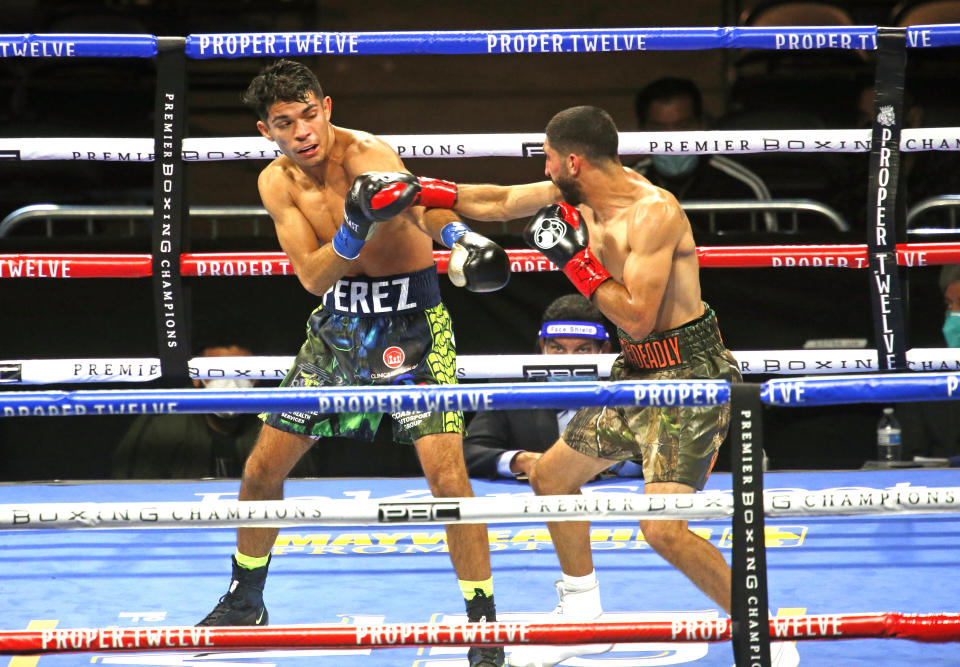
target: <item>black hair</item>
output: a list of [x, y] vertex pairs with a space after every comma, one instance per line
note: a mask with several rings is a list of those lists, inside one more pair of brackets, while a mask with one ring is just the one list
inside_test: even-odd
[[277, 102], [306, 102], [308, 93], [312, 92], [319, 100], [324, 97], [322, 87], [312, 70], [299, 62], [287, 59], [278, 59], [264, 67], [251, 82], [241, 97], [242, 102], [254, 111], [258, 118], [265, 122], [268, 117], [269, 108]]
[[618, 160], [618, 142], [619, 138], [617, 128], [611, 116], [605, 110], [591, 106], [577, 106], [559, 112], [551, 119], [546, 128], [546, 136], [552, 149], [562, 154], [581, 153], [587, 160], [594, 162], [605, 160]]
[[648, 118], [649, 107], [655, 101], [670, 100], [680, 98], [690, 99], [695, 118], [702, 119], [703, 115], [703, 108], [702, 95], [696, 84], [690, 79], [675, 77], [664, 77], [652, 82], [640, 90], [635, 97], [634, 107], [637, 119], [641, 126], [645, 124]]
[[541, 320], [541, 324], [552, 321], [569, 321], [590, 322], [605, 325], [605, 318], [599, 309], [580, 293], [564, 295], [551, 302], [544, 311]]

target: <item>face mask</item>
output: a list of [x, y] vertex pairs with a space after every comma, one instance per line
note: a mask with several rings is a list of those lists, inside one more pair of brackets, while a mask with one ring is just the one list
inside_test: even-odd
[[[212, 379], [200, 381], [205, 389], [235, 389], [250, 388], [254, 386], [254, 381], [245, 379]], [[214, 413], [215, 416], [224, 419], [229, 419], [235, 417], [239, 413], [227, 412]]]
[[944, 324], [942, 328], [943, 334], [946, 342], [949, 347], [960, 347], [960, 311], [949, 311], [946, 315]]
[[694, 170], [698, 162], [699, 155], [654, 155], [652, 159], [655, 169], [664, 176], [670, 178], [676, 178], [688, 175]]

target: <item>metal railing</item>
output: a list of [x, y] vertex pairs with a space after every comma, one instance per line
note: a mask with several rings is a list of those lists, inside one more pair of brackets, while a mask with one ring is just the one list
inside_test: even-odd
[[[115, 206], [95, 205], [85, 206], [42, 204], [35, 204], [15, 209], [0, 222], [0, 238], [6, 237], [22, 224], [41, 222], [44, 226], [44, 234], [48, 239], [54, 236], [54, 223], [80, 223], [84, 234], [92, 236], [103, 232], [99, 227], [104, 223], [117, 223], [128, 237], [147, 233], [148, 229], [143, 222], [152, 220], [154, 208], [147, 206]], [[268, 233], [273, 234], [273, 226], [264, 224], [269, 218], [264, 208], [256, 206], [226, 206], [214, 207], [198, 206], [189, 208], [191, 221], [203, 221], [209, 224], [209, 238], [218, 238], [220, 234], [220, 221], [233, 225], [240, 218], [251, 219], [253, 235], [260, 235], [262, 226]]]
[[[685, 211], [689, 213], [708, 212], [708, 230], [712, 233], [719, 232], [716, 215], [726, 213], [748, 213], [749, 231], [783, 232], [798, 233], [800, 226], [799, 222], [801, 214], [806, 213], [824, 218], [838, 231], [845, 232], [850, 230], [849, 225], [839, 212], [824, 203], [810, 199], [774, 199], [770, 200], [693, 200], [680, 202]], [[768, 212], [784, 214], [788, 214], [789, 224], [786, 228], [781, 228], [777, 215], [770, 215]]]
[[[958, 232], [958, 216], [960, 216], [960, 195], [942, 195], [921, 200], [911, 207], [906, 213], [906, 225], [909, 233], [919, 235]], [[946, 220], [948, 226], [915, 227], [915, 223], [926, 217], [930, 217], [938, 213], [943, 213]]]
[[[837, 231], [849, 231], [849, 225], [836, 210], [818, 201], [807, 199], [776, 199], [767, 201], [751, 200], [693, 200], [681, 203], [687, 212], [708, 214], [709, 231], [716, 232], [719, 226], [717, 216], [725, 214], [746, 214], [749, 231], [789, 232], [796, 233], [800, 228], [800, 216], [810, 214], [823, 218]], [[83, 223], [82, 232], [90, 236], [102, 233], [102, 223], [119, 223], [124, 234], [133, 237], [147, 232], [143, 222], [152, 220], [153, 210], [150, 206], [85, 206], [42, 204], [35, 204], [16, 209], [0, 221], [0, 238], [6, 237], [22, 225], [29, 223], [43, 223], [45, 237], [53, 238], [55, 223]], [[273, 226], [261, 224], [269, 218], [262, 206], [233, 206], [211, 207], [190, 207], [191, 221], [203, 220], [209, 223], [209, 228], [204, 230], [212, 239], [220, 236], [219, 222], [229, 220], [231, 225], [239, 218], [249, 218], [253, 225], [252, 235], [260, 235], [262, 226], [265, 234], [273, 235]], [[789, 222], [785, 229], [781, 229], [775, 214], [788, 214]]]

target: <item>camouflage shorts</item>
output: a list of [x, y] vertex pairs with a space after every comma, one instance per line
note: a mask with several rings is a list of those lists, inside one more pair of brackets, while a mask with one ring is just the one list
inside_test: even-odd
[[[563, 439], [570, 447], [589, 456], [617, 461], [632, 460], [642, 464], [645, 482], [678, 482], [701, 491], [711, 471], [719, 448], [729, 428], [730, 404], [700, 407], [586, 407], [578, 410], [563, 433]], [[651, 335], [641, 341], [633, 341], [621, 331], [622, 354], [613, 363], [611, 380], [644, 380], [721, 379], [736, 383], [742, 380], [735, 358], [724, 347], [713, 311], [707, 305], [705, 315], [677, 329]]]
[[[456, 384], [456, 353], [449, 313], [441, 302], [435, 267], [414, 273], [376, 278], [356, 277], [344, 278], [325, 296], [324, 304], [312, 313], [307, 324], [307, 337], [281, 385], [285, 387], [380, 385], [425, 385]], [[264, 422], [283, 431], [308, 435], [314, 439], [339, 436], [368, 441], [373, 441], [383, 413], [309, 413], [292, 411], [260, 415]], [[463, 433], [463, 416], [461, 412], [404, 412], [393, 414], [394, 440], [408, 444], [426, 435], [441, 433]], [[380, 315], [370, 315], [385, 310], [395, 311]]]

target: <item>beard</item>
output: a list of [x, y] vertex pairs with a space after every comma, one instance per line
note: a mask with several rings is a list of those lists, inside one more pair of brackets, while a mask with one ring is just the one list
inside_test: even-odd
[[581, 204], [583, 199], [581, 190], [579, 186], [573, 179], [568, 176], [553, 178], [554, 185], [560, 190], [565, 202], [573, 206], [577, 206]]

